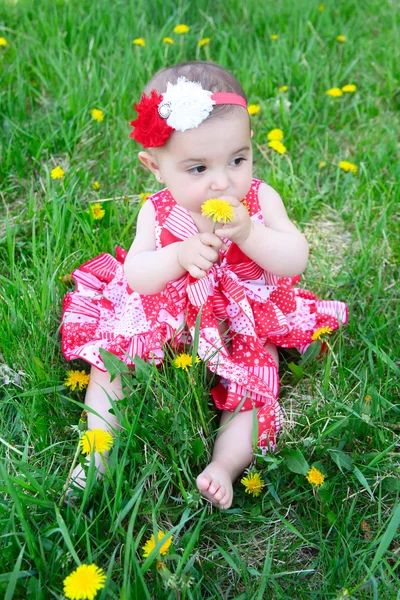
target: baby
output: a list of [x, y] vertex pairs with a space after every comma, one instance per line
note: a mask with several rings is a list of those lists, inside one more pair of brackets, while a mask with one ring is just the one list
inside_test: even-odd
[[[172, 66], [156, 73], [148, 84], [136, 109], [138, 113], [131, 136], [145, 148], [137, 156], [165, 188], [147, 199], [138, 216], [135, 238], [128, 254], [118, 248], [116, 259], [104, 253], [73, 272], [78, 289], [65, 297], [63, 321], [63, 350], [67, 359], [83, 358], [93, 366], [85, 401], [89, 409], [88, 428], [118, 429], [115, 417], [109, 413], [110, 400], [124, 397], [120, 379], [111, 381], [99, 354], [99, 348], [105, 348], [132, 366], [136, 355], [158, 364], [163, 358], [163, 345], [168, 342], [176, 346], [190, 333], [193, 340], [197, 320], [200, 324], [198, 354], [221, 379], [211, 392], [216, 405], [222, 412], [211, 461], [197, 477], [197, 485], [203, 496], [222, 509], [230, 508], [233, 497], [233, 481], [251, 464], [253, 452], [252, 436], [253, 408], [257, 411], [258, 445], [264, 452], [274, 448], [282, 419], [277, 397], [279, 388], [277, 347], [296, 347], [303, 351], [310, 345], [314, 333], [322, 328], [335, 329], [347, 320], [347, 308], [342, 302], [318, 300], [313, 293], [294, 286], [308, 263], [308, 246], [304, 237], [290, 220], [278, 192], [265, 183], [253, 178], [252, 133], [244, 90], [233, 75], [217, 64], [206, 62], [190, 62]], [[233, 219], [215, 224], [202, 211], [202, 206], [209, 198], [225, 201], [233, 210]], [[84, 472], [78, 466], [74, 473], [75, 485], [84, 486]], [[102, 470], [101, 458], [96, 456], [96, 465]]]

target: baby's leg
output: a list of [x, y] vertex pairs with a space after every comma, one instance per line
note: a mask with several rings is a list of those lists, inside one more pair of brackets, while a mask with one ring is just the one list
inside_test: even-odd
[[[88, 410], [87, 412], [88, 420], [88, 430], [97, 429], [103, 429], [112, 433], [118, 428], [118, 422], [116, 417], [108, 411], [112, 408], [108, 395], [113, 400], [117, 400], [122, 398], [124, 394], [122, 388], [121, 379], [118, 375], [111, 383], [109, 372], [103, 372], [92, 366], [91, 370], [90, 379], [85, 398], [85, 403], [87, 407], [93, 409], [98, 415], [94, 414]], [[73, 471], [70, 484], [80, 487], [85, 487], [85, 474], [80, 464]], [[100, 453], [94, 453], [94, 458], [96, 467], [100, 473], [105, 473], [105, 468]], [[106, 461], [109, 453], [108, 452], [103, 453]], [[86, 460], [87, 464], [91, 464], [89, 456]]]
[[[252, 437], [252, 411], [239, 412], [233, 419], [231, 411], [223, 411], [221, 416], [220, 427], [215, 443], [211, 462], [197, 478], [197, 486], [203, 495], [221, 508], [226, 509], [230, 507], [233, 497], [233, 483], [237, 478], [251, 463], [253, 454]], [[278, 353], [276, 347], [267, 343], [266, 348], [278, 366]]]

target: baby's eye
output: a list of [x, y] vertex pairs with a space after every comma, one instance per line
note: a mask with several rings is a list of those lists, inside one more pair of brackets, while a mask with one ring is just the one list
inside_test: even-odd
[[242, 163], [242, 162], [246, 160], [244, 157], [237, 157], [232, 161], [235, 167], [236, 166], [240, 166]]
[[202, 165], [200, 166], [193, 167], [188, 170], [189, 173], [198, 174], [203, 173], [206, 169], [206, 167]]

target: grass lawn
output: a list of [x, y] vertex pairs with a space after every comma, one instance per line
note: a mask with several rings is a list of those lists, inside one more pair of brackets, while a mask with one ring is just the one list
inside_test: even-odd
[[[95, 599], [250, 599], [399, 599], [400, 552], [398, 354], [397, 260], [399, 248], [395, 209], [399, 202], [399, 4], [388, 0], [305, 0], [249, 1], [95, 0], [0, 0], [0, 197], [1, 207], [0, 236], [0, 595], [6, 599], [63, 599], [63, 580], [80, 564], [97, 564], [108, 577]], [[232, 508], [221, 514], [201, 499], [194, 481], [209, 459], [219, 418], [210, 399], [206, 365], [199, 363], [188, 373], [173, 367], [171, 354], [159, 369], [140, 362], [133, 377], [124, 376], [130, 393], [114, 406], [123, 428], [112, 449], [109, 476], [97, 483], [91, 469], [85, 495], [75, 508], [58, 503], [77, 445], [84, 392], [64, 386], [67, 369], [89, 370], [85, 362], [68, 363], [62, 358], [59, 333], [62, 297], [71, 287], [66, 276], [81, 263], [118, 245], [130, 248], [142, 194], [157, 190], [154, 179], [140, 166], [128, 124], [145, 82], [162, 66], [188, 59], [212, 59], [234, 72], [260, 111], [253, 116], [255, 176], [266, 180], [281, 194], [290, 216], [308, 236], [312, 254], [302, 283], [321, 297], [344, 300], [350, 308], [350, 323], [328, 339], [330, 353], [315, 361], [289, 350], [280, 353], [281, 401], [286, 421], [275, 453], [256, 457], [264, 488], [255, 498], [237, 481]], [[143, 546], [157, 530], [170, 533], [172, 542], [166, 554], [143, 557]], [[268, 146], [267, 133], [281, 127], [287, 152], [281, 155]], [[305, 475], [313, 465], [326, 476], [320, 487], [310, 485]], [[336, 98], [325, 94], [328, 89], [356, 85]], [[172, 31], [178, 23], [187, 23], [191, 31], [180, 35]], [[92, 206], [100, 202], [105, 217], [94, 220]], [[346, 173], [338, 164], [348, 161], [358, 168]], [[51, 170], [61, 167], [64, 177], [52, 179]], [[103, 111], [103, 121], [93, 119], [92, 108]], [[145, 45], [132, 44], [132, 39], [144, 37]]]

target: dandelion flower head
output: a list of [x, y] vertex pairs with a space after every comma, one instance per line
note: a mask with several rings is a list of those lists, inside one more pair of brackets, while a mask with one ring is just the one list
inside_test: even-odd
[[347, 84], [341, 88], [343, 92], [348, 93], [352, 93], [356, 91], [357, 89], [356, 85], [352, 84]]
[[270, 147], [278, 153], [280, 154], [284, 154], [287, 150], [286, 146], [280, 141], [278, 140], [273, 140], [269, 142], [268, 146]]
[[276, 34], [272, 34], [271, 36], [270, 34], [270, 39], [274, 41], [278, 39], [278, 35]]
[[94, 109], [91, 110], [91, 115], [94, 120], [98, 122], [102, 122], [104, 119], [104, 114], [102, 110], [94, 108]]
[[67, 373], [67, 377], [64, 382], [65, 386], [70, 387], [74, 391], [77, 387], [81, 391], [86, 388], [89, 382], [90, 378], [90, 374], [86, 373], [84, 370], [80, 371], [76, 370], [69, 370]]
[[152, 194], [153, 193], [147, 192], [143, 192], [139, 194], [139, 200], [140, 206], [144, 206], [143, 205], [146, 201]]
[[201, 47], [205, 46], [209, 44], [211, 40], [211, 38], [204, 38], [198, 42], [198, 46]]
[[145, 39], [143, 38], [135, 38], [132, 42], [133, 45], [142, 46], [143, 48], [146, 44]]
[[[193, 365], [192, 356], [186, 353], [182, 353], [176, 357], [173, 362], [173, 365], [178, 369], [188, 370], [188, 367], [192, 367]], [[196, 365], [199, 361], [200, 363], [200, 358], [196, 356], [195, 363]]]
[[282, 141], [284, 137], [284, 133], [281, 129], [277, 128], [276, 128], [272, 130], [267, 134], [267, 139], [270, 141]]
[[92, 187], [95, 191], [99, 191], [101, 187], [100, 183], [97, 181], [96, 181], [92, 183]]
[[[145, 544], [142, 548], [143, 550], [143, 555], [145, 558], [149, 556], [152, 551], [156, 546], [155, 535], [154, 537], [154, 533], [149, 540]], [[172, 536], [170, 536], [161, 547], [159, 551], [163, 555], [167, 554], [171, 545], [172, 541]], [[167, 534], [162, 531], [158, 531], [157, 534], [158, 542], [162, 541]]]
[[102, 207], [102, 203], [96, 203], [89, 205], [89, 210], [94, 220], [100, 220], [104, 217], [105, 213], [105, 211]]
[[189, 32], [190, 30], [190, 28], [185, 24], [179, 24], [175, 26], [173, 31], [177, 34], [184, 34]]
[[325, 6], [321, 4], [318, 6], [319, 13], [320, 12], [326, 11], [325, 10]]
[[255, 115], [259, 113], [261, 109], [260, 105], [258, 104], [250, 104], [247, 109], [249, 114], [251, 115]]
[[64, 170], [59, 166], [58, 166], [51, 170], [51, 178], [54, 180], [63, 178], [65, 174]]
[[334, 87], [335, 88], [330, 88], [330, 89], [326, 91], [326, 95], [330, 96], [331, 97], [341, 97], [343, 94], [342, 90], [340, 88]]
[[313, 467], [307, 472], [307, 477], [306, 477], [309, 483], [317, 487], [323, 484], [325, 480], [325, 477], [317, 468]]
[[284, 86], [280, 86], [278, 89], [278, 92], [286, 92], [288, 90], [288, 86], [286, 85], [282, 85]]
[[218, 199], [210, 199], [205, 202], [201, 205], [201, 211], [206, 217], [210, 218], [215, 222], [223, 222], [225, 223], [233, 220], [234, 216], [234, 211], [232, 206], [225, 200], [221, 200], [217, 198]]
[[368, 394], [367, 394], [364, 399], [364, 400], [366, 403], [370, 403], [372, 401], [372, 397]]
[[265, 486], [265, 483], [258, 472], [250, 472], [247, 476], [242, 478], [241, 482], [245, 487], [245, 492], [257, 497], [261, 494], [262, 490]]
[[336, 38], [337, 41], [341, 43], [344, 43], [346, 40], [346, 36], [344, 35], [338, 35]]
[[332, 329], [329, 327], [322, 327], [318, 329], [312, 334], [311, 338], [313, 341], [320, 340], [322, 335], [328, 335], [332, 333]]
[[163, 39], [163, 43], [171, 45], [174, 45], [174, 40], [170, 37], [164, 37]]
[[82, 453], [87, 455], [96, 452], [103, 454], [111, 448], [113, 444], [113, 436], [109, 432], [102, 429], [93, 429], [89, 431], [86, 431], [79, 441], [79, 445], [80, 445], [82, 449]]
[[340, 161], [339, 166], [340, 168], [346, 172], [351, 172], [354, 174], [356, 174], [358, 170], [358, 169], [357, 165], [354, 164], [347, 161]]
[[8, 45], [8, 44], [7, 40], [3, 37], [0, 37], [0, 46], [3, 46], [4, 47]]
[[77, 569], [64, 579], [64, 595], [70, 600], [94, 600], [95, 597], [98, 591], [104, 588], [106, 576], [103, 570], [94, 564], [88, 565], [84, 564], [77, 567]]
[[326, 165], [326, 161], [320, 161], [318, 164], [318, 168], [321, 169], [325, 167]]

